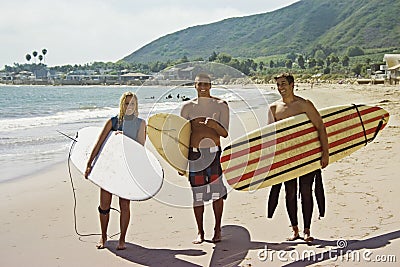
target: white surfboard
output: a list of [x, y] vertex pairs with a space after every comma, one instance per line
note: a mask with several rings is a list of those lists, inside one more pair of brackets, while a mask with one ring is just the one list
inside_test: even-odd
[[[92, 171], [88, 179], [98, 186], [115, 195], [130, 200], [145, 200], [150, 198], [156, 194], [161, 188], [163, 180], [163, 171], [161, 166], [157, 159], [149, 150], [130, 138], [122, 134], [115, 134], [115, 132], [110, 132], [99, 153], [98, 157], [95, 159]], [[71, 161], [81, 173], [85, 172], [87, 162], [90, 156], [92, 150], [101, 132], [102, 128], [98, 127], [87, 127], [78, 131], [76, 140], [71, 155]]]

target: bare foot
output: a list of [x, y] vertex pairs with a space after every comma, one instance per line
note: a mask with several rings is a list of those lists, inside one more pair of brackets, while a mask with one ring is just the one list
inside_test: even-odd
[[290, 241], [294, 241], [300, 238], [299, 231], [297, 226], [293, 226], [292, 229], [292, 236], [289, 237], [285, 240]]
[[310, 235], [310, 231], [308, 230], [304, 230], [304, 241], [306, 242], [310, 242], [314, 241], [314, 238]]
[[105, 244], [107, 240], [108, 239], [105, 239], [101, 238], [99, 242], [96, 246], [97, 249], [104, 249], [106, 247]]
[[199, 232], [197, 238], [193, 241], [191, 242], [194, 244], [200, 244], [204, 242], [204, 232]]
[[300, 238], [300, 236], [298, 232], [297, 233], [293, 232], [292, 236], [289, 237], [285, 240], [288, 241], [294, 241]]
[[299, 231], [298, 226], [292, 226], [292, 236], [289, 237], [285, 240], [288, 241], [294, 241], [300, 238], [299, 233]]
[[126, 248], [125, 241], [119, 241], [119, 244], [116, 249], [119, 250], [125, 250]]
[[215, 230], [214, 233], [214, 237], [212, 238], [212, 242], [215, 243], [217, 243], [221, 241], [222, 239], [221, 234], [221, 230], [219, 229], [220, 230]]

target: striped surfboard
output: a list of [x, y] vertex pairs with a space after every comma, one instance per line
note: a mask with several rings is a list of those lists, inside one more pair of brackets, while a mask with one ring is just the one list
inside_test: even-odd
[[[235, 140], [223, 150], [221, 157], [221, 165], [228, 184], [236, 190], [255, 190], [290, 180], [320, 168], [321, 147], [316, 129], [305, 114], [301, 114], [271, 124], [251, 132]], [[387, 125], [389, 118], [388, 112], [380, 107], [363, 105], [345, 105], [326, 108], [319, 110], [328, 133], [330, 164], [349, 155], [372, 141], [380, 131]]]

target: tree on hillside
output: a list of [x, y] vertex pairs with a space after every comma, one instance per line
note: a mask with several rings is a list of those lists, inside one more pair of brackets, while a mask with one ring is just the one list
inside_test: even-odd
[[323, 59], [318, 59], [317, 61], [317, 65], [322, 68], [322, 66], [323, 68], [325, 63]]
[[182, 58], [177, 61], [177, 64], [181, 64], [184, 63], [189, 62], [188, 58], [185, 54]]
[[352, 46], [347, 49], [347, 56], [350, 57], [359, 56], [364, 55], [364, 50], [357, 46]]
[[241, 68], [241, 64], [237, 58], [234, 58], [230, 61], [229, 66], [230, 66], [235, 69], [239, 70]]
[[331, 64], [331, 58], [328, 56], [326, 59], [326, 64], [328, 68]]
[[316, 59], [320, 59], [324, 60], [326, 57], [325, 52], [321, 49], [320, 49], [316, 51], [314, 56]]
[[286, 58], [292, 60], [290, 61], [294, 62], [296, 58], [296, 54], [294, 52], [290, 52], [292, 53], [287, 54]]
[[214, 51], [213, 52], [210, 56], [208, 60], [211, 62], [215, 61], [217, 58], [218, 54]]
[[357, 75], [361, 75], [362, 69], [362, 64], [358, 64], [352, 68], [352, 71]]
[[330, 58], [330, 62], [333, 63], [339, 63], [340, 61], [339, 57], [337, 56], [333, 53], [332, 52], [329, 56]]
[[275, 65], [273, 60], [270, 60], [269, 66], [270, 68], [274, 68]]
[[315, 67], [317, 63], [315, 59], [314, 58], [310, 58], [308, 61], [308, 68], [311, 69]]
[[264, 62], [262, 61], [260, 61], [258, 67], [259, 65], [259, 70], [262, 71], [264, 70]]
[[350, 60], [348, 56], [347, 55], [343, 57], [342, 62], [342, 66], [347, 67], [349, 66], [349, 62]]
[[240, 68], [238, 70], [244, 74], [247, 75], [251, 74], [250, 73], [250, 66], [244, 62], [242, 61], [240, 64]]
[[252, 59], [246, 59], [245, 61], [245, 65], [252, 69], [254, 71], [256, 71], [258, 66], [258, 64]]
[[292, 69], [293, 63], [294, 62], [290, 59], [287, 59], [285, 63], [285, 67], [289, 69]]
[[163, 62], [157, 61], [158, 62], [152, 63], [150, 65], [150, 71], [153, 72], [159, 72], [165, 69], [166, 67], [167, 69], [167, 64]]
[[331, 62], [330, 69], [331, 73], [334, 73], [339, 71], [340, 70], [340, 66], [339, 63], [335, 62], [333, 62], [332, 64]]
[[224, 64], [228, 64], [232, 59], [232, 56], [226, 53], [221, 53], [219, 54], [218, 54], [217, 58], [217, 62]]
[[297, 59], [297, 62], [301, 69], [305, 69], [305, 61], [303, 55], [299, 55]]

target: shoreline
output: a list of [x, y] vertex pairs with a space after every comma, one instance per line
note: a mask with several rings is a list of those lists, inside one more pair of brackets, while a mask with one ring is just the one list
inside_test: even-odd
[[[316, 239], [313, 245], [308, 245], [301, 240], [294, 242], [283, 241], [290, 235], [289, 222], [284, 205], [284, 193], [281, 192], [278, 206], [273, 219], [266, 219], [266, 204], [269, 188], [251, 192], [229, 191], [222, 222], [223, 241], [216, 244], [205, 242], [199, 246], [191, 243], [196, 235], [194, 216], [190, 208], [167, 205], [156, 199], [131, 203], [132, 216], [127, 236], [127, 251], [114, 250], [119, 236], [110, 238], [107, 249], [99, 251], [95, 247], [99, 236], [80, 237], [75, 234], [73, 210], [74, 204], [66, 162], [55, 163], [50, 167], [19, 179], [0, 183], [0, 208], [3, 212], [0, 221], [0, 255], [5, 266], [147, 266], [280, 266], [292, 263], [300, 265], [313, 264], [321, 266], [363, 266], [368, 263], [372, 266], [377, 263], [367, 261], [363, 258], [358, 262], [330, 258], [329, 253], [339, 253], [337, 247], [338, 241], [347, 241], [346, 249], [358, 253], [371, 252], [370, 257], [381, 256], [394, 256], [400, 261], [400, 209], [395, 200], [400, 193], [399, 167], [400, 155], [400, 143], [397, 142], [400, 136], [400, 92], [398, 86], [352, 86], [348, 85], [332, 86], [324, 85], [305, 88], [299, 84], [298, 94], [312, 100], [318, 109], [327, 106], [353, 103], [376, 104], [388, 110], [391, 116], [388, 125], [377, 137], [375, 141], [344, 159], [329, 166], [323, 170], [323, 175], [327, 204], [326, 216], [319, 220], [315, 206], [311, 232]], [[99, 188], [81, 177], [76, 170], [72, 170], [77, 201], [77, 226], [80, 233], [100, 233], [97, 210], [99, 193]], [[278, 261], [276, 252], [300, 253], [312, 250], [318, 257], [315, 262], [296, 260]], [[205, 208], [205, 223], [206, 239], [211, 239], [213, 231], [212, 208], [207, 204]], [[162, 161], [166, 180], [186, 185], [186, 181], [179, 176]], [[118, 233], [118, 213], [111, 213], [109, 234]], [[274, 259], [260, 260], [260, 252], [267, 247], [268, 256], [274, 253]], [[245, 118], [241, 118], [249, 129], [257, 127]], [[118, 201], [114, 196], [112, 207], [118, 208]], [[302, 220], [299, 210], [299, 226], [302, 230]], [[232, 125], [231, 131], [237, 130], [237, 125]], [[184, 196], [190, 201], [190, 193]]]
[[[41, 86], [39, 85], [48, 86], [126, 86], [183, 86], [181, 87], [189, 86], [193, 87], [193, 80], [188, 80], [182, 79], [162, 81], [158, 80], [140, 79], [131, 80], [123, 81], [125, 80], [105, 79], [107, 80], [101, 79], [63, 80], [45, 80], [40, 79], [36, 80], [30, 80], [0, 81], [0, 85], [7, 86]], [[399, 80], [394, 79], [394, 80], [382, 78], [342, 78], [328, 79], [313, 78], [305, 79], [299, 79], [295, 80], [295, 84], [308, 84], [312, 86], [316, 84], [324, 84], [367, 85], [399, 85]], [[240, 85], [244, 86], [249, 84], [260, 85], [268, 85], [274, 79], [272, 79], [267, 82], [264, 80], [247, 78], [246, 80], [235, 79], [226, 84], [220, 84], [218, 85], [231, 86], [236, 86]]]
[[64, 164], [67, 165], [67, 162], [63, 159], [58, 161], [50, 162], [49, 162], [40, 167], [36, 169], [29, 169], [26, 173], [20, 174], [14, 177], [10, 177], [8, 174], [9, 178], [1, 179], [0, 180], [0, 187], [2, 183], [8, 183], [8, 182], [24, 180], [25, 178], [29, 178], [35, 176], [39, 176], [42, 174], [46, 174], [46, 173], [49, 169], [60, 168], [58, 167]]

